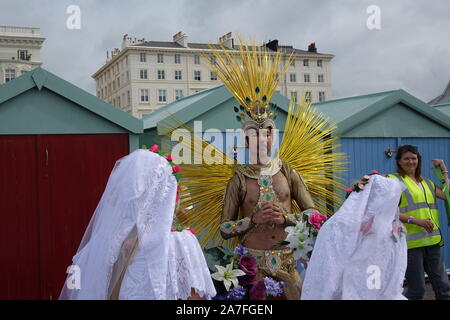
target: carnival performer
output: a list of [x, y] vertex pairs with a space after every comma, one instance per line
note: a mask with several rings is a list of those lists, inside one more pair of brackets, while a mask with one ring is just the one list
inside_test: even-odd
[[401, 300], [407, 299], [402, 295], [404, 275], [406, 271], [407, 261], [406, 231], [399, 219], [398, 202], [402, 193], [407, 188], [403, 183], [393, 179], [379, 175], [373, 175], [362, 192], [352, 192], [342, 206], [329, 220], [325, 222], [318, 234], [313, 252], [306, 272], [301, 299], [306, 300]]
[[[189, 189], [189, 194], [182, 194], [182, 207], [193, 206], [181, 216], [182, 221], [204, 232], [201, 243], [210, 248], [211, 244], [225, 243], [228, 248], [240, 244], [240, 252], [246, 252], [257, 260], [257, 270], [256, 278], [251, 275], [254, 284], [268, 278], [285, 284], [282, 299], [300, 299], [301, 281], [292, 249], [286, 246], [276, 246], [288, 236], [284, 228], [296, 225], [307, 211], [316, 210], [330, 215], [327, 206], [336, 201], [332, 187], [340, 187], [334, 177], [341, 169], [343, 155], [334, 151], [334, 139], [331, 135], [335, 127], [319, 116], [309, 104], [296, 105], [293, 100], [290, 104], [287, 117], [279, 152], [272, 150], [276, 128], [277, 107], [271, 99], [291, 60], [281, 66], [281, 52], [274, 52], [264, 46], [248, 45], [242, 41], [232, 50], [211, 47], [215, 59], [208, 59], [210, 70], [215, 72], [236, 100], [233, 117], [241, 128], [249, 153], [249, 163], [213, 164], [183, 165], [183, 184]], [[211, 149], [211, 144], [202, 141], [205, 150]], [[228, 157], [223, 153], [225, 163], [230, 163]], [[216, 149], [216, 157], [222, 153]], [[223, 275], [214, 275], [222, 280]]]
[[87, 299], [102, 300], [113, 299], [164, 300], [187, 299], [211, 299], [216, 293], [203, 253], [195, 236], [191, 231], [183, 228], [173, 221], [177, 198], [177, 181], [174, 175], [170, 156], [164, 157], [154, 152], [140, 149], [118, 160], [109, 178], [105, 191], [89, 224], [76, 254], [73, 258], [73, 266], [80, 267], [79, 280], [69, 274], [59, 299]]

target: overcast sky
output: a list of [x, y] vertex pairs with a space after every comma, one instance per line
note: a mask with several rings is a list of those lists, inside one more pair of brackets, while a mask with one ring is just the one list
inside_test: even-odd
[[[41, 28], [41, 35], [46, 38], [41, 53], [44, 68], [94, 94], [95, 84], [91, 76], [106, 60], [106, 51], [120, 46], [124, 34], [148, 40], [172, 41], [172, 35], [181, 30], [187, 34], [190, 42], [217, 42], [218, 38], [230, 31], [246, 38], [255, 38], [263, 41], [278, 39], [280, 44], [291, 45], [304, 51], [309, 43], [315, 42], [319, 52], [335, 54], [332, 64], [332, 82], [333, 98], [337, 98], [402, 88], [426, 102], [440, 94], [450, 79], [450, 0], [369, 0], [320, 0], [163, 0], [69, 0], [0, 0], [0, 25], [28, 26]], [[81, 8], [81, 30], [70, 30], [66, 27], [67, 7], [73, 4]], [[369, 16], [366, 12], [368, 5], [377, 5], [381, 11], [381, 30], [369, 30], [365, 24]]]

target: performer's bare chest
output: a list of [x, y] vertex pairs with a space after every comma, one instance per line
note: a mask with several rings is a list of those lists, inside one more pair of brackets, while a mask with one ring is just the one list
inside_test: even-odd
[[[279, 172], [272, 177], [272, 185], [275, 192], [278, 198], [279, 202], [286, 206], [287, 209], [290, 209], [290, 204], [291, 200], [290, 193], [290, 189], [286, 178], [283, 173]], [[260, 186], [257, 179], [246, 178], [246, 188], [247, 192], [243, 203], [243, 207], [244, 211], [253, 210], [254, 207], [258, 205], [260, 194]]]

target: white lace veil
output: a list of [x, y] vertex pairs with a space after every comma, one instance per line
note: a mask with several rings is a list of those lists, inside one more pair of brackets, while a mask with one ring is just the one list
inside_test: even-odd
[[404, 236], [396, 240], [392, 237], [393, 223], [398, 223], [398, 205], [401, 194], [406, 186], [395, 179], [383, 177], [379, 175], [373, 175], [363, 192], [353, 192], [338, 211], [324, 224], [318, 235], [313, 253], [307, 268], [302, 289], [302, 299], [400, 299], [404, 298], [401, 294], [404, 274], [406, 270], [407, 256], [406, 240]]
[[167, 160], [153, 152], [142, 150], [137, 150], [129, 155], [118, 160], [110, 176], [105, 190], [87, 228], [77, 252], [73, 259], [73, 265], [80, 267], [80, 289], [70, 289], [66, 283], [73, 280], [73, 275], [69, 275], [60, 295], [60, 299], [109, 299], [114, 288], [129, 260], [131, 252], [136, 245], [147, 250], [147, 266], [148, 276], [151, 280], [154, 297], [165, 299], [165, 289], [167, 282], [167, 263], [170, 245], [169, 240], [175, 205], [177, 186], [176, 180], [172, 173], [172, 169]]

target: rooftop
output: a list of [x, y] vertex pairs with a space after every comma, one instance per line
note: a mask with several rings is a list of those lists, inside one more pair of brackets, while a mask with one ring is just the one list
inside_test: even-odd
[[431, 105], [436, 105], [450, 103], [450, 80], [442, 94], [435, 98], [428, 103]]
[[11, 26], [0, 26], [0, 35], [3, 36], [15, 36], [34, 37], [40, 37], [40, 28], [25, 27]]

